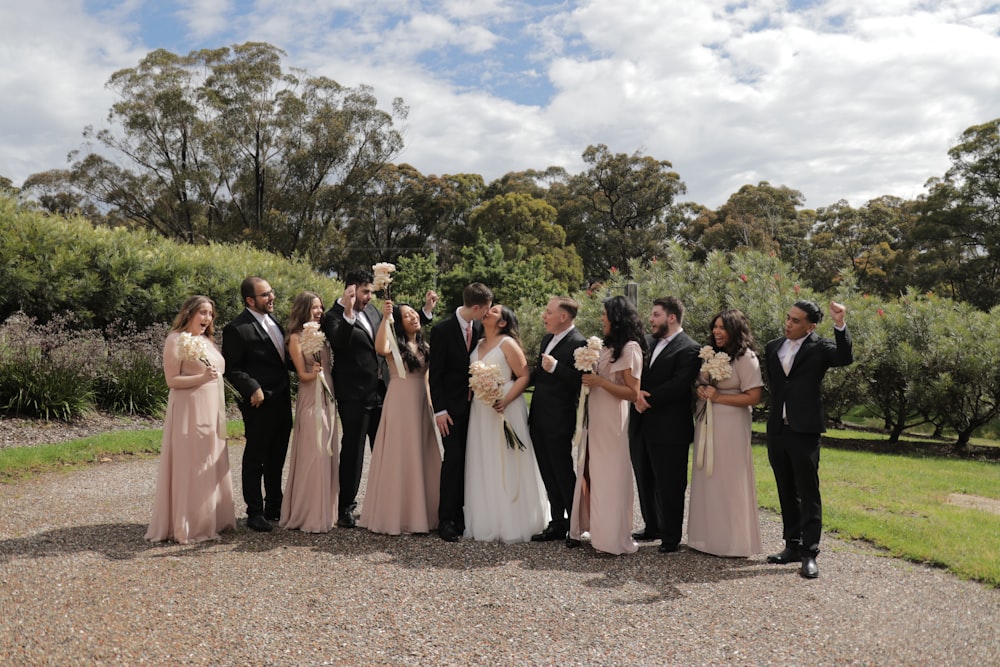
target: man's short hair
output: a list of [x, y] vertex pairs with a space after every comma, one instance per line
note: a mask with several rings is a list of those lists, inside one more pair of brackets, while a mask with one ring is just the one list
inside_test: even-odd
[[814, 324], [818, 324], [822, 321], [823, 315], [822, 311], [816, 302], [805, 300], [801, 300], [794, 303], [793, 306], [805, 312], [809, 321]]
[[371, 284], [374, 280], [374, 276], [371, 271], [363, 268], [360, 268], [349, 271], [344, 277], [345, 287], [352, 285], [356, 285]]
[[677, 297], [669, 296], [654, 299], [653, 306], [660, 306], [668, 315], [672, 313], [676, 317], [678, 324], [682, 324], [685, 312], [685, 308], [682, 302]]
[[571, 319], [575, 319], [579, 310], [579, 303], [570, 297], [562, 296], [555, 297], [551, 297], [557, 302], [558, 307], [566, 312], [570, 315]]
[[247, 298], [252, 298], [256, 296], [256, 285], [264, 281], [263, 279], [257, 276], [248, 276], [241, 284], [240, 291], [242, 300], [245, 302]]
[[492, 290], [484, 284], [479, 282], [475, 282], [466, 286], [463, 291], [463, 304], [465, 307], [482, 306], [488, 306], [492, 304], [494, 297]]

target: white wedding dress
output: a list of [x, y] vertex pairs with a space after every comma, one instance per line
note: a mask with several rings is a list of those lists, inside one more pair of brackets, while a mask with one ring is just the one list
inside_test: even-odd
[[[481, 541], [498, 541], [509, 543], [530, 541], [531, 536], [542, 531], [548, 524], [549, 508], [529, 434], [526, 403], [522, 395], [505, 407], [506, 418], [526, 449], [512, 449], [507, 446], [503, 428], [503, 417], [491, 407], [476, 399], [472, 401], [468, 431], [465, 476], [464, 512], [466, 525], [465, 536]], [[479, 344], [471, 353], [471, 362], [480, 361], [498, 365], [505, 377], [511, 377], [511, 370], [502, 349], [504, 345], [516, 345], [512, 340], [505, 336], [499, 344], [479, 359]], [[513, 384], [512, 380], [505, 384], [504, 393], [508, 392]]]

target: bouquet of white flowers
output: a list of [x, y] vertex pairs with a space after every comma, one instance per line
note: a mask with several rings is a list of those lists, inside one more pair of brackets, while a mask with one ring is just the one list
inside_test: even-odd
[[182, 332], [179, 336], [177, 344], [178, 346], [178, 356], [181, 361], [200, 361], [207, 366], [210, 364], [207, 358], [207, 339], [202, 335], [195, 336], [188, 332]]
[[[699, 468], [705, 468], [707, 476], [711, 476], [714, 468], [714, 441], [712, 411], [712, 402], [706, 399], [696, 415], [696, 422], [702, 422], [696, 452], [696, 464]], [[698, 381], [702, 386], [717, 386], [718, 383], [731, 377], [733, 372], [730, 355], [722, 351], [716, 351], [710, 346], [703, 346], [698, 354], [702, 361], [701, 374]]]
[[397, 270], [394, 264], [386, 262], [381, 262], [372, 266], [374, 277], [372, 285], [373, 290], [379, 292], [386, 289], [386, 298], [389, 298], [388, 289], [392, 281], [391, 274]]
[[[587, 341], [587, 345], [579, 347], [574, 350], [574, 367], [585, 373], [591, 373], [596, 372], [596, 368], [604, 346], [602, 339], [596, 336], [591, 336]], [[587, 397], [589, 393], [589, 387], [582, 385], [579, 399], [575, 432], [573, 442], [578, 448], [578, 455], [582, 458], [584, 449], [582, 443], [584, 429], [589, 426], [589, 411]]]
[[[471, 363], [469, 370], [470, 375], [469, 382], [469, 387], [473, 391], [475, 398], [488, 406], [492, 407], [504, 397], [503, 388], [507, 381], [497, 364], [488, 364], [481, 361]], [[507, 446], [513, 449], [525, 450], [527, 448], [511, 427], [505, 415], [501, 414], [503, 422], [504, 433]]]

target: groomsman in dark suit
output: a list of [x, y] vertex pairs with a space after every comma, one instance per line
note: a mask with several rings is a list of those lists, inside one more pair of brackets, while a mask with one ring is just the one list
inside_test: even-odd
[[358, 269], [347, 273], [345, 277], [345, 291], [323, 317], [322, 327], [333, 352], [332, 376], [341, 425], [341, 447], [339, 467], [338, 526], [348, 528], [355, 527], [354, 511], [363, 468], [365, 438], [374, 442], [380, 416], [381, 404], [389, 377], [385, 359], [375, 352], [374, 338], [382, 319], [381, 313], [371, 304], [373, 275], [368, 269]]
[[660, 539], [659, 552], [666, 553], [677, 551], [682, 535], [689, 448], [694, 436], [693, 409], [693, 385], [700, 371], [699, 345], [683, 331], [684, 305], [677, 297], [662, 297], [655, 300], [649, 319], [653, 333], [647, 337], [648, 356], [644, 364], [640, 388], [640, 398], [631, 409], [629, 429], [630, 450], [644, 524], [643, 531], [632, 534], [636, 540], [645, 541]]
[[[224, 328], [222, 351], [226, 365], [225, 376], [241, 395], [239, 406], [244, 421], [246, 442], [242, 467], [242, 485], [248, 513], [247, 526], [254, 531], [271, 531], [270, 521], [279, 520], [282, 498], [281, 479], [292, 423], [289, 372], [293, 367], [287, 358], [283, 329], [273, 317], [275, 294], [268, 282], [258, 277], [247, 277], [241, 285], [241, 293], [246, 309]], [[265, 490], [262, 496], [261, 481]]]
[[801, 562], [800, 574], [807, 579], [819, 576], [816, 561], [819, 550], [822, 511], [818, 472], [820, 453], [820, 434], [825, 431], [826, 418], [821, 397], [821, 385], [828, 368], [850, 365], [853, 361], [852, 341], [846, 327], [846, 307], [831, 301], [829, 311], [834, 323], [835, 340], [820, 338], [813, 332], [823, 316], [817, 303], [799, 300], [790, 308], [786, 316], [783, 337], [772, 340], [765, 347], [765, 364], [769, 385], [770, 400], [767, 427], [768, 458], [775, 476], [782, 517], [785, 549], [766, 558], [771, 563]]
[[463, 303], [454, 314], [433, 327], [431, 334], [431, 348], [429, 372], [429, 383], [436, 424], [442, 436], [444, 455], [441, 472], [438, 534], [444, 541], [456, 542], [464, 532], [464, 482], [467, 435], [470, 408], [469, 371], [471, 347], [483, 336], [482, 318], [492, 305], [493, 292], [483, 283], [471, 283], [463, 289]]
[[568, 297], [553, 297], [548, 303], [542, 317], [547, 332], [541, 342], [539, 362], [531, 375], [531, 383], [534, 387], [528, 423], [541, 477], [546, 489], [551, 511], [551, 522], [541, 533], [532, 536], [532, 541], [562, 540], [567, 536], [576, 480], [572, 452], [572, 447], [582, 374], [574, 365], [574, 350], [586, 345], [586, 340], [573, 324], [579, 308], [578, 302]]

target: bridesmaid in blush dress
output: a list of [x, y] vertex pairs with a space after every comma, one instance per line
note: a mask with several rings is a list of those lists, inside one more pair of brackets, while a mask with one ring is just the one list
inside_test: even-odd
[[588, 401], [589, 427], [581, 445], [569, 535], [565, 541], [569, 548], [579, 547], [582, 533], [589, 531], [592, 546], [600, 551], [612, 554], [634, 553], [638, 547], [632, 537], [634, 495], [633, 476], [628, 437], [629, 403], [638, 400], [644, 353], [646, 344], [641, 321], [633, 305], [622, 295], [605, 300], [602, 315], [604, 343], [595, 373], [583, 373], [582, 383], [589, 388]]
[[700, 439], [707, 426], [704, 418], [696, 422], [695, 443], [696, 450], [691, 482], [688, 527], [688, 546], [699, 551], [719, 556], [746, 557], [763, 552], [760, 535], [754, 471], [751, 449], [751, 425], [752, 407], [761, 401], [763, 383], [758, 359], [754, 350], [754, 341], [747, 318], [739, 309], [720, 312], [712, 321], [711, 330], [713, 350], [726, 352], [731, 358], [732, 375], [715, 386], [708, 385], [708, 378], [702, 375], [698, 389], [699, 412], [707, 400], [712, 402], [712, 464], [710, 473], [706, 454], [699, 453], [699, 448], [704, 447]]
[[[393, 535], [405, 533], [428, 533], [437, 528], [442, 458], [430, 405], [427, 380], [430, 349], [422, 337], [420, 318], [416, 310], [407, 305], [393, 306], [392, 301], [386, 300], [383, 305], [383, 317], [375, 339], [376, 350], [388, 359], [390, 378], [374, 445], [359, 524], [372, 532]], [[389, 343], [389, 326], [393, 327], [400, 357], [395, 357]]]
[[181, 544], [216, 539], [221, 531], [234, 528], [236, 524], [233, 491], [226, 441], [226, 427], [223, 385], [224, 359], [213, 341], [215, 303], [206, 296], [193, 296], [185, 301], [174, 321], [164, 346], [163, 363], [166, 382], [170, 389], [164, 424], [161, 451], [152, 518], [144, 539], [155, 542], [172, 540]]
[[[323, 302], [318, 295], [304, 290], [294, 298], [287, 326], [286, 343], [289, 357], [294, 363], [299, 381], [295, 410], [288, 478], [282, 502], [279, 526], [314, 533], [328, 533], [336, 520], [339, 485], [338, 476], [338, 438], [333, 401], [327, 390], [332, 390], [330, 348], [321, 337], [319, 324], [324, 312]], [[310, 322], [317, 326], [307, 329], [305, 325]], [[319, 348], [318, 352], [311, 350], [314, 344]], [[304, 338], [311, 332], [311, 339]]]

